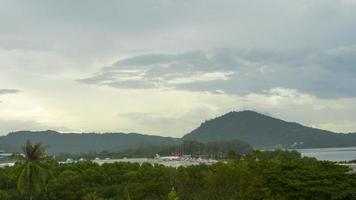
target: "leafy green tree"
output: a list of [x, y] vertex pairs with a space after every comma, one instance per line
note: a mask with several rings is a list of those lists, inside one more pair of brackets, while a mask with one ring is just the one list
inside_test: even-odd
[[83, 174], [77, 169], [70, 169], [70, 167], [73, 167], [78, 165], [76, 164], [71, 164], [69, 165], [63, 167], [65, 167], [62, 172], [60, 172], [57, 176], [51, 183], [49, 190], [54, 199], [76, 200], [81, 199], [90, 191], [89, 184], [85, 179]]
[[131, 196], [129, 190], [126, 188], [125, 187], [126, 200], [131, 200]]
[[86, 195], [81, 199], [84, 200], [104, 200], [95, 193], [90, 193]]
[[[356, 200], [356, 174], [351, 172], [349, 167], [330, 162], [300, 156], [297, 152], [277, 150], [279, 151], [254, 151], [240, 159], [217, 163], [212, 165], [199, 165], [175, 168], [156, 164], [143, 164], [118, 162], [99, 165], [92, 162], [81, 162], [66, 164], [60, 164], [50, 160], [44, 159], [40, 163], [43, 169], [50, 169], [54, 176], [48, 176], [46, 182], [46, 189], [31, 195], [37, 200], [89, 200], [93, 199], [112, 200], [165, 200], [169, 199], [200, 200], [230, 200], [234, 199], [245, 200], [286, 200], [290, 199], [305, 200]], [[25, 190], [27, 196], [18, 192], [18, 176], [25, 170], [23, 166], [26, 160], [22, 158], [21, 162], [12, 167], [0, 168], [0, 200], [21, 200], [28, 199], [30, 186]], [[217, 151], [221, 149], [217, 146]]]
[[236, 151], [231, 149], [231, 150], [228, 151], [228, 158], [231, 159], [239, 159], [242, 157], [237, 153], [236, 152]]
[[29, 199], [32, 200], [35, 195], [41, 192], [46, 189], [46, 185], [47, 171], [44, 166], [45, 157], [46, 157], [45, 153], [45, 149], [41, 143], [33, 144], [28, 140], [22, 148], [23, 156], [19, 156], [19, 162], [21, 166], [21, 170], [18, 178], [17, 187], [20, 192], [24, 194], [28, 195]]
[[168, 200], [179, 200], [178, 194], [177, 193], [174, 188], [173, 186], [172, 189], [170, 193], [168, 195]]
[[9, 194], [5, 191], [0, 190], [0, 199], [3, 200], [10, 200], [10, 198]]

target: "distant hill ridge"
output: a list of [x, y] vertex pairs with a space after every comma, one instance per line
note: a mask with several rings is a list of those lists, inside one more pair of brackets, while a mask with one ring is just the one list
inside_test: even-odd
[[243, 111], [239, 112], [230, 112], [214, 119], [209, 120], [203, 123], [197, 128], [183, 137], [184, 140], [196, 140], [204, 142], [219, 140], [223, 139], [228, 140], [233, 139], [237, 139], [248, 142], [255, 147], [260, 148], [274, 148], [278, 147], [291, 148], [310, 148], [333, 147], [339, 147], [356, 146], [356, 134], [342, 134], [324, 130], [308, 127], [302, 125], [294, 122], [288, 122], [255, 112], [256, 111]]
[[65, 152], [76, 153], [94, 151], [113, 151], [139, 147], [176, 144], [184, 140], [196, 140], [204, 143], [209, 142], [235, 140], [239, 140], [247, 142], [256, 148], [311, 148], [334, 147], [345, 147], [356, 146], [356, 134], [342, 134], [333, 132], [304, 126], [294, 122], [288, 122], [252, 111], [243, 111], [239, 112], [231, 112], [216, 118], [206, 121], [193, 131], [180, 138], [166, 137], [140, 134], [136, 133], [105, 133], [101, 134], [91, 133], [85, 133], [81, 134], [75, 133], [69, 133], [63, 134], [52, 130], [35, 132], [27, 131], [14, 132], [4, 136], [0, 136], [0, 148], [9, 151], [18, 151], [23, 143], [28, 139], [34, 142], [41, 142], [49, 145], [48, 152], [53, 153]]
[[4, 149], [8, 151], [18, 151], [22, 145], [26, 140], [30, 140], [34, 142], [41, 142], [46, 145], [48, 145], [48, 152], [53, 153], [67, 152], [74, 153], [79, 153], [93, 151], [97, 152], [106, 150], [109, 151], [114, 151], [132, 148], [156, 145], [171, 144], [177, 143], [177, 138], [138, 134], [136, 133], [104, 133], [100, 134], [94, 133], [61, 133], [50, 130], [46, 131], [36, 131], [38, 132], [26, 131], [12, 132], [5, 136], [0, 136], [0, 149]]

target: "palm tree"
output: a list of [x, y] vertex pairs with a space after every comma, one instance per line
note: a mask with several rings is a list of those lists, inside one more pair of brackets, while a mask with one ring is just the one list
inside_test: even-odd
[[39, 193], [45, 189], [45, 184], [47, 173], [43, 164], [45, 157], [45, 147], [43, 147], [41, 143], [33, 144], [28, 140], [22, 148], [23, 151], [23, 155], [19, 157], [20, 166], [21, 170], [18, 179], [17, 187], [19, 191], [23, 194], [28, 194], [30, 200], [32, 200], [34, 195]]

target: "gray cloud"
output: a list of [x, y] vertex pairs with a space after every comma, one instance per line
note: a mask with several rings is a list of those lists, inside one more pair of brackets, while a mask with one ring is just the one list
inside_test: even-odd
[[298, 1], [272, 0], [265, 2], [254, 0], [249, 1], [245, 0], [191, 0], [187, 1], [153, 0], [107, 0], [104, 5], [101, 1], [50, 1], [40, 0], [35, 4], [26, 1], [12, 0], [3, 2], [0, 6], [2, 30], [0, 36], [0, 46], [5, 49], [25, 49], [56, 52], [67, 57], [72, 57], [89, 60], [110, 55], [130, 49], [166, 49], [170, 47], [174, 49], [198, 49], [216, 47], [229, 45], [249, 48], [253, 47], [274, 48], [319, 47], [326, 48], [337, 45], [355, 43], [356, 30], [354, 23], [356, 5], [353, 0], [317, 0], [313, 1], [303, 0]]
[[20, 92], [20, 90], [14, 89], [0, 89], [0, 95], [8, 94], [12, 94]]
[[[219, 55], [210, 55], [205, 52], [200, 52], [190, 52], [179, 54], [154, 54], [142, 55], [121, 60], [109, 67], [105, 67], [100, 71], [91, 77], [79, 80], [80, 82], [93, 84], [106, 85], [113, 87], [124, 88], [164, 88], [178, 89], [180, 84], [181, 85], [188, 83], [211, 82], [223, 82], [229, 80], [233, 74], [232, 70], [239, 66], [239, 61], [235, 60], [231, 60], [221, 59]], [[232, 66], [228, 64], [233, 64]]]
[[131, 121], [135, 121], [136, 126], [141, 129], [145, 129], [151, 133], [163, 132], [167, 135], [172, 135], [174, 131], [175, 134], [179, 133], [175, 136], [180, 136], [185, 133], [190, 132], [193, 127], [197, 127], [202, 121], [202, 115], [204, 120], [210, 119], [215, 116], [214, 110], [210, 108], [205, 106], [201, 106], [193, 109], [188, 112], [181, 115], [162, 115], [161, 113], [147, 112], [136, 112], [120, 113], [117, 117], [127, 119]]
[[[348, 97], [355, 97], [356, 71], [355, 63], [356, 25], [356, 0], [272, 0], [266, 1], [252, 0], [108, 0], [104, 2], [95, 0], [59, 1], [38, 0], [34, 3], [30, 1], [12, 0], [3, 0], [0, 5], [1, 18], [0, 43], [0, 79], [2, 84], [10, 86], [15, 85], [29, 93], [27, 97], [33, 100], [28, 100], [16, 95], [17, 100], [10, 107], [3, 102], [4, 109], [12, 113], [23, 110], [23, 104], [41, 104], [52, 116], [57, 116], [56, 110], [66, 113], [69, 103], [63, 100], [59, 103], [51, 98], [54, 89], [61, 95], [71, 97], [70, 105], [87, 98], [88, 93], [96, 96], [87, 100], [97, 105], [102, 104], [98, 99], [131, 99], [131, 96], [115, 96], [129, 91], [119, 90], [113, 93], [109, 90], [82, 86], [71, 80], [80, 78], [81, 83], [123, 89], [140, 89], [139, 95], [150, 95], [152, 91], [142, 91], [149, 88], [164, 90], [180, 90], [196, 92], [195, 94], [176, 93], [181, 95], [198, 96], [202, 93], [226, 94], [215, 107], [222, 107], [229, 102], [227, 98], [237, 98], [233, 94], [265, 94], [269, 89], [279, 87], [293, 89], [329, 100], [333, 98]], [[91, 125], [91, 115], [73, 116], [81, 122], [86, 121]], [[164, 118], [165, 111], [157, 111], [155, 118], [160, 121], [160, 113]], [[116, 123], [106, 124], [100, 128], [117, 127]], [[198, 104], [209, 104], [209, 100], [203, 97]], [[134, 112], [138, 107], [132, 104], [127, 110]], [[263, 103], [265, 98], [253, 103], [251, 107]], [[141, 112], [156, 112], [146, 108], [140, 108]], [[42, 121], [47, 121], [47, 115], [39, 116]], [[166, 119], [166, 123], [174, 123], [174, 119]], [[76, 110], [87, 111], [75, 105]], [[164, 93], [159, 92], [156, 97], [160, 98]], [[352, 111], [355, 106], [351, 104], [348, 109]], [[292, 106], [287, 105], [281, 108], [285, 110]], [[6, 112], [2, 112], [3, 118], [7, 119]], [[75, 114], [68, 111], [68, 118]], [[310, 109], [298, 107], [305, 112]], [[149, 127], [151, 122], [145, 122], [141, 121]], [[130, 121], [136, 121], [133, 115]], [[0, 93], [0, 98], [6, 98]], [[15, 116], [18, 120], [22, 116]]]
[[173, 89], [195, 91], [207, 91], [211, 92], [220, 91], [233, 94], [243, 94], [261, 92], [277, 87], [284, 87], [297, 89], [323, 98], [356, 97], [356, 88], [351, 86], [356, 84], [356, 45], [349, 46], [341, 46], [329, 49], [305, 49], [289, 51], [241, 50], [228, 48], [209, 51], [188, 52], [179, 54], [156, 54], [140, 55], [120, 60], [116, 62], [111, 66], [103, 68], [91, 77], [79, 80], [84, 83], [111, 86], [109, 87], [140, 89], [147, 88]]

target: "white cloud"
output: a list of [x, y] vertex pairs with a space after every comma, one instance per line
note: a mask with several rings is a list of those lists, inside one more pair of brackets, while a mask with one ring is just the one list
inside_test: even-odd
[[168, 84], [181, 84], [188, 83], [201, 82], [210, 81], [225, 80], [225, 81], [230, 79], [230, 76], [234, 74], [234, 72], [211, 72], [209, 73], [199, 73], [188, 76], [187, 76], [184, 74], [181, 78], [178, 74], [178, 77], [172, 79], [167, 81]]

